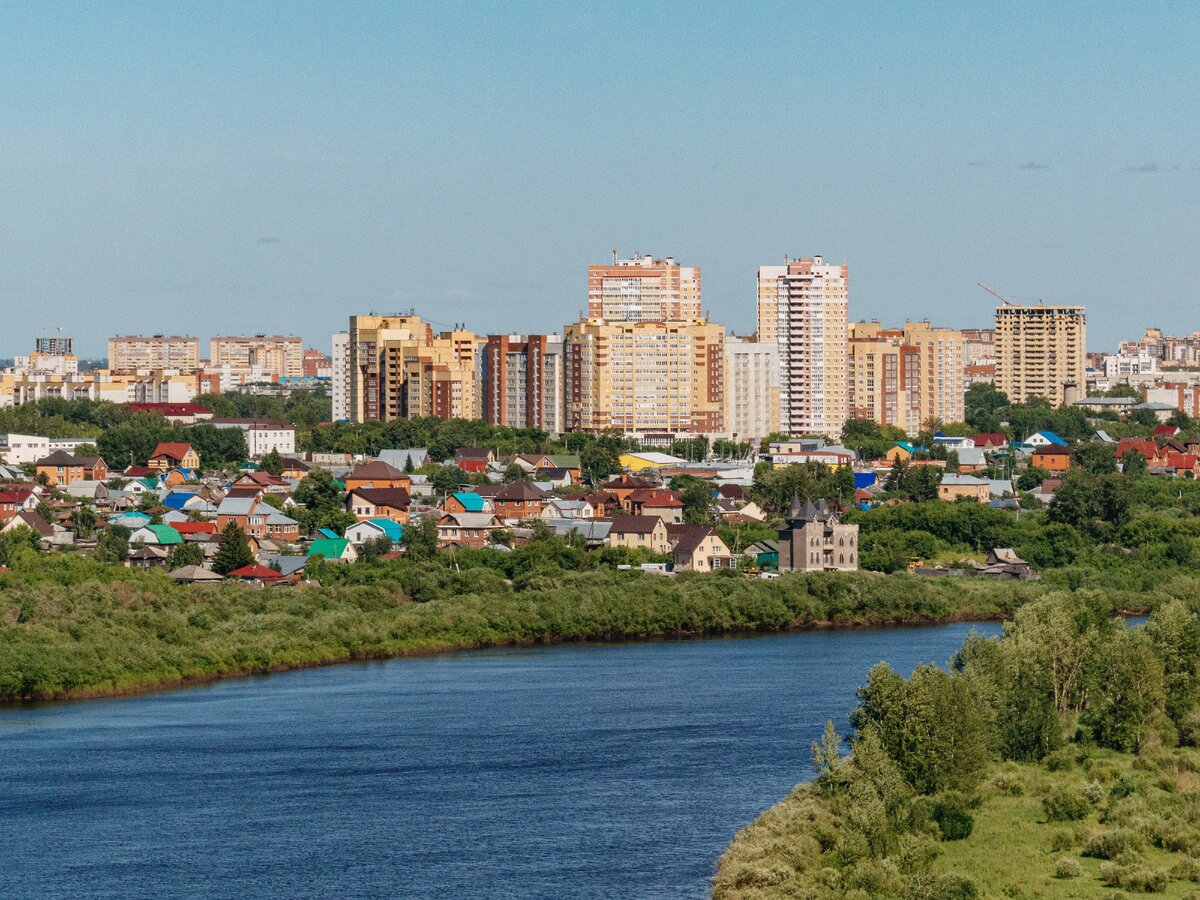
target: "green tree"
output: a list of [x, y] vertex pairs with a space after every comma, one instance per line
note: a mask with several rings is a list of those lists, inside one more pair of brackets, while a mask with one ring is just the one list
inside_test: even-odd
[[216, 555], [214, 556], [212, 568], [214, 572], [223, 575], [248, 565], [254, 562], [254, 556], [252, 552], [246, 535], [240, 526], [235, 523], [229, 523], [221, 534]]
[[1117, 473], [1116, 447], [1110, 444], [1096, 442], [1081, 444], [1075, 450], [1075, 462], [1086, 472], [1099, 475]]
[[1080, 724], [1091, 729], [1093, 738], [1101, 746], [1125, 752], [1138, 751], [1151, 732], [1155, 719], [1164, 712], [1166, 695], [1163, 663], [1155, 652], [1148, 635], [1140, 628], [1119, 631], [1113, 639], [1103, 642], [1091, 667], [1086, 703], [1080, 715]]
[[204, 561], [204, 554], [202, 546], [198, 543], [192, 542], [186, 542], [175, 545], [170, 552], [169, 561], [170, 568], [176, 569], [191, 565], [200, 566]]
[[41, 542], [36, 532], [29, 528], [22, 525], [0, 534], [0, 565], [11, 567], [15, 565], [22, 554], [35, 554], [41, 550]]
[[104, 529], [98, 538], [92, 555], [97, 561], [111, 563], [124, 562], [128, 557], [130, 532], [126, 527], [110, 525]]
[[1165, 698], [1165, 711], [1178, 724], [1196, 706], [1198, 689], [1198, 670], [1200, 666], [1200, 619], [1182, 600], [1171, 600], [1153, 612], [1145, 627], [1146, 635], [1163, 665]]
[[77, 538], [89, 538], [95, 529], [96, 519], [94, 510], [86, 504], [81, 504], [70, 515], [71, 524]]
[[504, 479], [505, 483], [511, 483], [519, 481], [526, 480], [529, 476], [527, 472], [521, 466], [514, 462], [507, 466], [504, 473]]
[[374, 562], [384, 555], [392, 551], [393, 544], [390, 538], [385, 535], [380, 535], [364, 542], [359, 552], [359, 560], [368, 563]]
[[436, 557], [438, 550], [438, 534], [436, 520], [432, 515], [425, 515], [410, 522], [403, 532], [401, 544], [405, 551], [405, 559], [415, 561], [429, 560]]
[[277, 449], [273, 447], [270, 451], [261, 458], [259, 465], [261, 470], [273, 476], [280, 476], [283, 470], [283, 460]]

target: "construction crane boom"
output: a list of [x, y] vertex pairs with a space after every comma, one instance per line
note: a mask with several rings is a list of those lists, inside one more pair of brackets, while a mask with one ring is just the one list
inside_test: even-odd
[[988, 286], [982, 282], [978, 282], [977, 285], [1000, 300], [1007, 306], [1017, 306], [1011, 300]]

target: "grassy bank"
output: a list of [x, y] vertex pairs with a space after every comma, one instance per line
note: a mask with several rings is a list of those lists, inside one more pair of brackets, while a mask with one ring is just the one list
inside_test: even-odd
[[[1054, 772], [1044, 764], [1010, 762], [994, 767], [970, 810], [974, 827], [968, 838], [930, 843], [925, 887], [910, 888], [888, 878], [897, 874], [886, 867], [861, 866], [849, 874], [825, 857], [837, 852], [828, 846], [842, 825], [842, 818], [812, 785], [805, 785], [739, 833], [721, 860], [713, 885], [716, 900], [767, 900], [771, 898], [826, 898], [875, 896], [1037, 898], [1114, 898], [1119, 890], [1179, 898], [1200, 896], [1200, 838], [1195, 817], [1200, 752], [1179, 749], [1140, 756], [1102, 751], [1053, 757]], [[1051, 820], [1044, 797], [1078, 797], [1077, 820]]]
[[[0, 577], [0, 700], [49, 699], [124, 693], [207, 678], [340, 661], [513, 644], [619, 639], [786, 629], [820, 624], [867, 625], [1005, 616], [1044, 589], [1032, 584], [939, 580], [865, 574], [790, 575], [767, 582], [715, 574], [667, 579], [640, 573], [596, 570], [527, 579], [518, 587], [489, 569], [454, 570], [432, 563], [396, 567], [370, 583], [334, 583], [319, 587], [265, 590], [233, 584], [214, 587], [177, 586], [163, 575], [92, 566], [81, 560], [40, 559]], [[413, 594], [434, 598], [414, 603]]]

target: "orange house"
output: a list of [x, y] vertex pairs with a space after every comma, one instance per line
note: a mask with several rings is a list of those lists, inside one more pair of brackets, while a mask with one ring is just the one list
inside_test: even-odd
[[361, 488], [402, 488], [411, 493], [412, 480], [409, 475], [385, 462], [378, 460], [357, 465], [344, 480], [347, 493]]
[[75, 457], [63, 450], [58, 450], [35, 463], [37, 477], [45, 475], [49, 484], [53, 486], [64, 486], [88, 479], [95, 470], [87, 465], [87, 461]]
[[1071, 466], [1071, 459], [1074, 453], [1071, 449], [1054, 445], [1050, 445], [1036, 449], [1031, 458], [1031, 466], [1045, 470], [1053, 474], [1060, 474], [1066, 472]]
[[153, 470], [161, 472], [174, 468], [198, 469], [200, 465], [200, 458], [197, 452], [190, 444], [179, 442], [165, 442], [157, 445], [148, 462], [148, 467]]

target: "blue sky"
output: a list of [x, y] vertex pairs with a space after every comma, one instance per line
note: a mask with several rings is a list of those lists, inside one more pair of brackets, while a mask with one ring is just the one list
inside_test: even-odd
[[413, 308], [439, 325], [462, 322], [480, 331], [556, 331], [585, 305], [586, 265], [640, 249], [702, 266], [705, 304], [715, 319], [745, 333], [754, 327], [755, 266], [815, 252], [851, 267], [851, 318], [927, 318], [954, 326], [989, 325], [993, 303], [974, 283], [981, 280], [1012, 296], [1088, 305], [1090, 348], [1104, 349], [1152, 324], [1189, 333], [1199, 327], [1196, 247], [1200, 186], [1200, 16], [1190, 4], [758, 3], [515, 4], [281, 3], [36, 3], [0, 7], [0, 356], [25, 351], [45, 325], [66, 325], [82, 354], [102, 354], [109, 333], [298, 333], [320, 348], [351, 313]]

